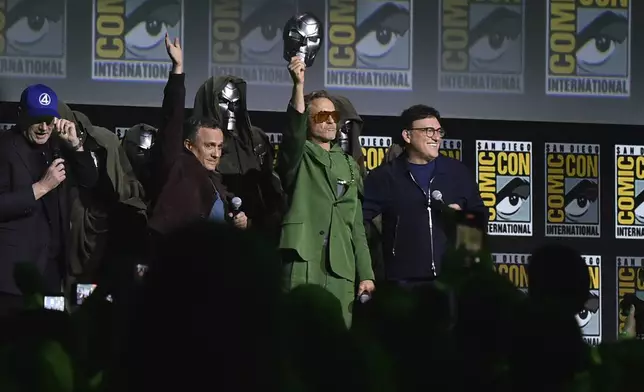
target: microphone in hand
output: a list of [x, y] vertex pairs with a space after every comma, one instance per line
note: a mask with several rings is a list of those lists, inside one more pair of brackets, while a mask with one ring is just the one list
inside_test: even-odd
[[365, 291], [359, 294], [358, 297], [359, 302], [364, 304], [364, 303], [368, 302], [371, 298], [371, 294]]
[[461, 211], [461, 206], [455, 203], [447, 205], [443, 199], [443, 197], [442, 192], [438, 190], [435, 190], [431, 192], [432, 204], [436, 206], [439, 210], [443, 211], [447, 207], [451, 210]]
[[440, 190], [435, 190], [431, 192], [431, 195], [432, 201], [437, 203], [441, 205], [444, 205], [443, 196]]
[[233, 211], [232, 210], [233, 216], [234, 216], [240, 213], [241, 212], [242, 200], [242, 199], [238, 197], [234, 197], [233, 199], [232, 197], [231, 203]]

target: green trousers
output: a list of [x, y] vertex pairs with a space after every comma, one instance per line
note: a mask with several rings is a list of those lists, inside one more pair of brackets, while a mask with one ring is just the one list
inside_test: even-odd
[[339, 300], [342, 310], [343, 317], [348, 328], [351, 327], [353, 311], [353, 305], [355, 298], [355, 282], [346, 279], [338, 276], [331, 272], [328, 254], [328, 247], [323, 245], [320, 260], [313, 262], [308, 262], [300, 259], [292, 260], [294, 256], [290, 256], [291, 260], [284, 260], [284, 271], [285, 275], [286, 289], [290, 290], [302, 284], [313, 284], [321, 286], [334, 295]]

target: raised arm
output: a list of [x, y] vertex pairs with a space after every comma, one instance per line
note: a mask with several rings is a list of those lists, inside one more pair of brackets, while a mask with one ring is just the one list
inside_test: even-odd
[[173, 65], [168, 81], [164, 89], [164, 95], [162, 107], [162, 121], [154, 148], [157, 150], [155, 155], [157, 168], [161, 171], [160, 176], [164, 178], [177, 158], [183, 152], [183, 126], [185, 111], [185, 75], [183, 72], [183, 53], [178, 37], [172, 43], [166, 34], [166, 48]]
[[293, 81], [293, 86], [291, 99], [287, 108], [287, 126], [283, 134], [278, 157], [276, 170], [281, 180], [283, 189], [288, 193], [292, 192], [294, 182], [301, 162], [307, 135], [307, 129], [308, 113], [305, 106], [304, 97], [304, 80], [305, 64], [297, 57], [293, 57], [288, 67]]
[[91, 188], [95, 186], [99, 178], [98, 170], [94, 162], [94, 159], [89, 151], [85, 151], [82, 143], [77, 133], [76, 124], [72, 121], [64, 119], [55, 119], [53, 132], [56, 134], [52, 136], [54, 145], [59, 145], [64, 148], [61, 150], [71, 172], [73, 172], [76, 183], [80, 186], [86, 188]]

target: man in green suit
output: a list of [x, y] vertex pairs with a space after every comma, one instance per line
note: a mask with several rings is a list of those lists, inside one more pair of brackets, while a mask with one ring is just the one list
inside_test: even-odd
[[284, 257], [287, 288], [291, 289], [301, 284], [319, 284], [335, 295], [340, 302], [347, 326], [351, 324], [353, 303], [357, 295], [372, 293], [375, 288], [370, 256], [365, 234], [361, 208], [362, 180], [359, 168], [355, 160], [334, 143], [338, 129], [339, 114], [326, 92], [320, 91], [304, 96], [304, 84], [305, 64], [297, 57], [292, 57], [288, 67], [294, 84], [290, 103], [287, 109], [288, 126], [283, 135], [276, 170], [288, 195], [289, 210], [283, 221], [280, 244]]

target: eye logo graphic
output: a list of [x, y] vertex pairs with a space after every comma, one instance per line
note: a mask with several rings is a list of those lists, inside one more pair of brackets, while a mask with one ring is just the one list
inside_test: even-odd
[[386, 154], [392, 144], [392, 137], [364, 136], [360, 136], [359, 140], [362, 147], [362, 152], [365, 158], [365, 166], [368, 171], [374, 170], [376, 168], [384, 161]]
[[493, 267], [498, 274], [505, 277], [521, 291], [526, 294], [527, 294], [529, 280], [528, 279], [527, 268], [531, 255], [525, 254], [493, 253], [492, 255]]
[[66, 77], [66, 0], [0, 0], [0, 77], [33, 77], [55, 79]]
[[644, 146], [628, 145], [615, 145], [616, 178], [615, 185], [615, 199], [616, 239], [644, 239]]
[[462, 140], [458, 139], [443, 139], [441, 143], [440, 152], [442, 155], [462, 161]]
[[545, 147], [546, 197], [546, 214], [545, 219], [546, 237], [575, 237], [596, 238], [600, 237], [599, 189], [599, 164], [600, 146], [595, 144], [578, 144], [546, 143]]
[[618, 329], [618, 333], [623, 330], [627, 317], [621, 310], [625, 308], [628, 309], [630, 304], [635, 305], [640, 310], [644, 304], [644, 257], [628, 256], [617, 257], [616, 270], [616, 278], [617, 282], [616, 287], [617, 292], [616, 294], [618, 314], [617, 321]]
[[602, 308], [601, 303], [602, 299], [601, 280], [601, 256], [591, 255], [582, 256], [587, 266], [590, 277], [589, 295], [582, 311], [575, 315], [576, 320], [582, 331], [582, 337], [587, 344], [594, 345], [599, 345], [602, 341], [602, 330], [601, 326], [602, 314]]
[[296, 11], [296, 2], [291, 0], [210, 0], [210, 17], [212, 22], [210, 26], [210, 71], [212, 76], [237, 75], [246, 80], [249, 85], [277, 85], [290, 86], [292, 82], [283, 57], [283, 28], [285, 23]]
[[458, 0], [441, 0], [439, 16], [439, 65], [439, 78], [438, 83], [440, 91], [523, 93], [525, 22], [525, 0], [512, 0], [501, 2], [497, 0], [483, 0], [466, 2]]
[[279, 151], [279, 147], [281, 143], [282, 139], [282, 134], [280, 133], [266, 133], [270, 143], [273, 148], [273, 154], [274, 158], [273, 161], [274, 167], [277, 163], [277, 158]]
[[482, 199], [489, 212], [488, 235], [509, 236], [532, 236], [533, 215], [532, 210], [532, 171], [531, 142], [477, 140], [477, 175], [479, 191]]
[[171, 64], [165, 48], [165, 35], [183, 40], [183, 0], [93, 0], [93, 44], [92, 79], [103, 81], [126, 81], [165, 82], [171, 69]]
[[629, 0], [582, 0], [574, 1], [548, 0], [546, 31], [547, 44], [546, 51], [546, 93], [550, 95], [571, 96], [579, 96], [626, 97], [630, 96], [631, 18], [631, 6]]
[[330, 88], [369, 89], [382, 90], [412, 90], [412, 35], [413, 29], [410, 11], [413, 6], [413, 1], [343, 0], [326, 0], [327, 30], [324, 41], [326, 54], [325, 71], [325, 87]]

